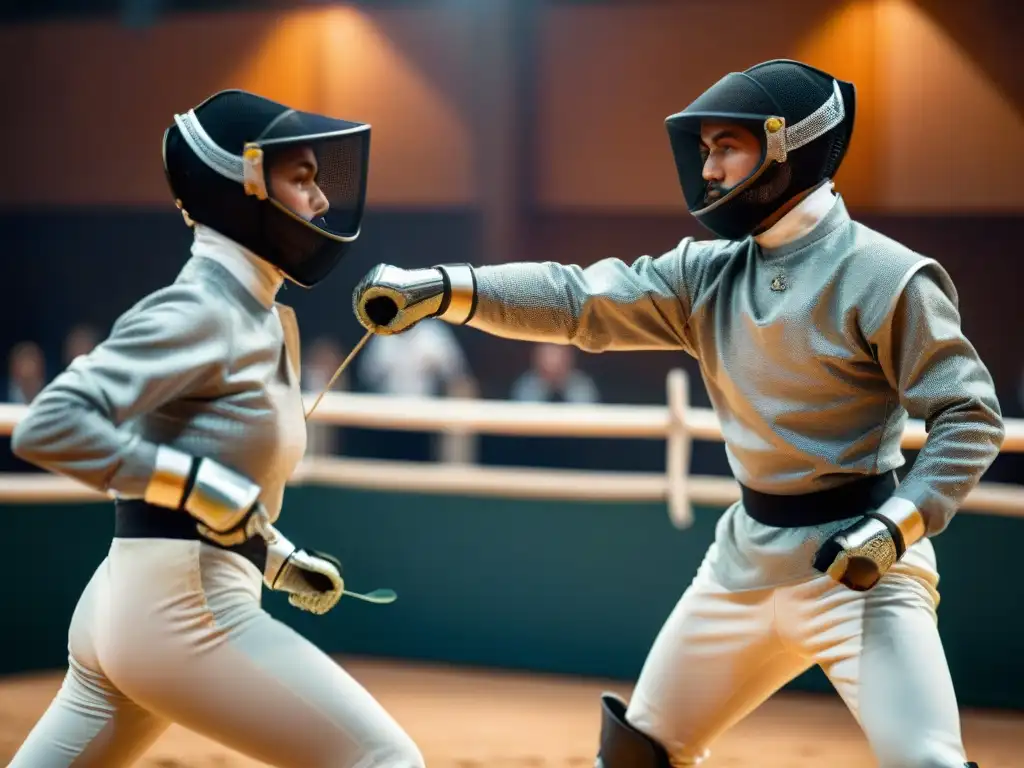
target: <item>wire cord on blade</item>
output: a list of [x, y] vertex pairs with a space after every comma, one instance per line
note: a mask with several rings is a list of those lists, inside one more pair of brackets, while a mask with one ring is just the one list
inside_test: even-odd
[[343, 361], [338, 368], [326, 386], [316, 399], [313, 405], [305, 415], [305, 420], [308, 421], [309, 417], [316, 409], [324, 396], [331, 388], [342, 373], [373, 334], [373, 331], [367, 331], [362, 338]]

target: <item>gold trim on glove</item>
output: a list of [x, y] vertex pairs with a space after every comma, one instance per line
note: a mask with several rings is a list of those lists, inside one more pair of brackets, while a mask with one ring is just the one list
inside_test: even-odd
[[927, 529], [926, 523], [921, 513], [913, 503], [906, 499], [894, 496], [889, 499], [877, 510], [876, 514], [884, 517], [892, 522], [899, 530], [903, 538], [904, 549], [908, 549], [914, 544], [925, 536]]
[[154, 469], [144, 493], [144, 500], [153, 505], [177, 510], [182, 502], [189, 475], [191, 471], [193, 458], [189, 455], [165, 445], [160, 445], [157, 449]]
[[449, 303], [447, 309], [439, 318], [451, 324], [461, 325], [466, 323], [472, 316], [475, 304], [476, 292], [476, 286], [472, 267], [468, 265], [445, 265], [438, 267], [448, 278], [450, 289]]

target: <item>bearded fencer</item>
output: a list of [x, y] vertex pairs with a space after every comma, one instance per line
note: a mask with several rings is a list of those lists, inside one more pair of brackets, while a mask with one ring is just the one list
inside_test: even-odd
[[[725, 76], [665, 124], [687, 208], [714, 238], [685, 238], [663, 256], [600, 260], [587, 268], [550, 262], [412, 269], [386, 264], [371, 269], [354, 292], [354, 310], [363, 326], [379, 334], [399, 333], [430, 317], [511, 339], [572, 345], [590, 352], [657, 350], [687, 353], [696, 359], [721, 426], [730, 466], [742, 495], [718, 520], [714, 542], [651, 647], [628, 705], [613, 694], [602, 697], [598, 766], [605, 768], [665, 768], [697, 765], [708, 756], [716, 738], [813, 664], [820, 666], [854, 715], [882, 768], [963, 768], [966, 763], [957, 702], [936, 622], [938, 570], [931, 538], [940, 535], [1000, 450], [1004, 429], [991, 375], [961, 328], [956, 287], [941, 264], [853, 220], [833, 180], [852, 141], [856, 103], [855, 86], [801, 62], [777, 59]], [[901, 482], [901, 436], [909, 416], [927, 423], [928, 439]]]
[[295, 313], [275, 298], [285, 280], [311, 288], [330, 274], [360, 233], [368, 171], [370, 126], [292, 109], [246, 91], [222, 91], [173, 119], [163, 138], [164, 168], [174, 199], [194, 234], [190, 256], [174, 282], [142, 298], [115, 321], [109, 336], [89, 354], [78, 358], [36, 398], [13, 434], [13, 451], [22, 458], [116, 497], [114, 540], [77, 603], [69, 629], [69, 668], [59, 692], [11, 762], [13, 768], [115, 768], [132, 764], [173, 721], [267, 765], [297, 768], [422, 768], [418, 747], [374, 698], [321, 650], [261, 608], [262, 587], [287, 593], [292, 606], [318, 615], [332, 609], [344, 592], [341, 565], [334, 557], [294, 545], [277, 528], [286, 482], [306, 449], [306, 424], [299, 382], [299, 336]]

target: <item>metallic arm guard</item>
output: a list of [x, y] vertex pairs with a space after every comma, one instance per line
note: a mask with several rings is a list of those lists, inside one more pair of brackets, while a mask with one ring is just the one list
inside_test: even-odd
[[898, 558], [902, 557], [906, 550], [926, 535], [926, 527], [924, 517], [914, 504], [902, 498], [894, 496], [873, 513], [872, 517], [880, 520], [889, 530], [895, 540], [898, 539]]
[[257, 502], [261, 489], [257, 484], [210, 459], [193, 457], [167, 446], [158, 446], [155, 469], [146, 488], [144, 498], [148, 503], [173, 509], [183, 509], [210, 529], [219, 533], [230, 531], [243, 521]]

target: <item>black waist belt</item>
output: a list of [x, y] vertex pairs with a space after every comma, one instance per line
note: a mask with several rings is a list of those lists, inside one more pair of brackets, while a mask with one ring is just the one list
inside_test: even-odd
[[256, 536], [237, 546], [225, 547], [203, 538], [196, 529], [197, 521], [183, 510], [175, 510], [153, 505], [141, 500], [118, 500], [115, 505], [115, 522], [114, 537], [119, 538], [160, 538], [202, 541], [212, 546], [242, 555], [251, 562], [263, 573], [266, 561], [266, 545], [263, 539]]
[[766, 494], [741, 485], [742, 502], [746, 513], [754, 520], [765, 525], [783, 528], [811, 526], [858, 516], [876, 510], [890, 497], [897, 487], [895, 472], [888, 472], [883, 474], [868, 476], [825, 490], [795, 495]]

